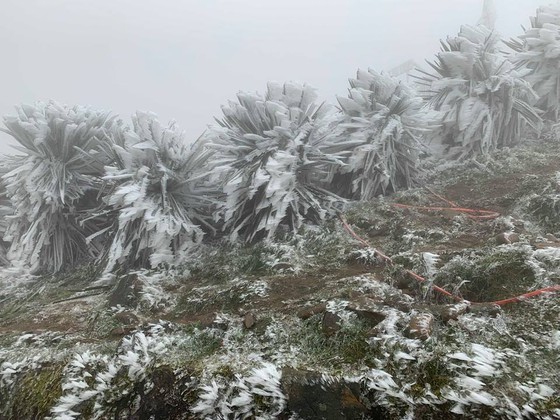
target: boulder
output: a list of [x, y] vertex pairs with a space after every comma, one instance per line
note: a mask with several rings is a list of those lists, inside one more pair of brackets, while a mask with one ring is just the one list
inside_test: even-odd
[[129, 311], [118, 312], [114, 317], [121, 324], [127, 326], [135, 326], [139, 324], [139, 318], [133, 313]]
[[383, 312], [383, 305], [376, 301], [370, 298], [364, 296], [353, 300], [347, 305], [346, 309], [353, 312], [361, 319], [373, 326], [378, 324], [386, 318], [385, 314]]
[[347, 382], [342, 379], [327, 377], [317, 372], [288, 368], [284, 368], [282, 372], [281, 386], [287, 398], [287, 410], [290, 414], [294, 413], [301, 419], [320, 419], [331, 420], [369, 418], [367, 419], [385, 419], [383, 410], [378, 411], [368, 409], [362, 400], [359, 383]]
[[339, 315], [328, 311], [324, 313], [322, 320], [322, 330], [325, 335], [329, 337], [337, 333], [341, 328], [340, 323], [342, 320]]
[[470, 306], [468, 302], [462, 302], [455, 304], [445, 305], [441, 308], [440, 313], [441, 318], [445, 322], [452, 320], [457, 320], [459, 316], [468, 312]]
[[505, 232], [498, 234], [495, 238], [497, 243], [500, 244], [508, 244], [515, 243], [520, 241], [520, 238], [518, 234], [513, 232]]
[[434, 326], [434, 316], [430, 313], [420, 313], [413, 316], [410, 320], [405, 332], [405, 335], [410, 338], [424, 340], [428, 339], [432, 335]]
[[302, 319], [304, 320], [309, 318], [317, 314], [326, 312], [327, 304], [326, 302], [323, 302], [316, 305], [304, 308], [299, 311], [298, 310], [297, 316]]
[[470, 308], [470, 312], [476, 315], [481, 316], [485, 315], [486, 316], [496, 317], [501, 311], [501, 307], [498, 305], [490, 303], [482, 303], [480, 304], [473, 304]]
[[255, 315], [251, 312], [247, 312], [244, 316], [243, 320], [243, 324], [246, 329], [250, 329], [253, 328], [256, 323], [256, 319]]

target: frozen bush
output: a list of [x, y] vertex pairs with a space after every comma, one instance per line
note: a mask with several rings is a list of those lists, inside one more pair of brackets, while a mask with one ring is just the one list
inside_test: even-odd
[[222, 206], [221, 216], [225, 230], [233, 241], [239, 237], [247, 241], [273, 237], [281, 224], [291, 231], [297, 230], [304, 221], [318, 222], [335, 213], [341, 199], [326, 189], [322, 181], [327, 178], [329, 165], [341, 164], [337, 156], [324, 152], [325, 138], [321, 123], [328, 112], [327, 106], [317, 104], [315, 90], [309, 86], [295, 83], [269, 83], [265, 96], [255, 93], [238, 93], [238, 103], [230, 102], [222, 108], [225, 117], [207, 135], [208, 147], [214, 151], [212, 163], [216, 177], [223, 179], [223, 190], [228, 197]]
[[5, 131], [19, 143], [18, 150], [23, 154], [7, 158], [4, 164], [12, 169], [3, 176], [7, 196], [13, 209], [13, 215], [6, 219], [5, 240], [11, 242], [8, 254], [9, 261], [26, 264], [32, 271], [44, 271], [55, 272], [82, 259], [97, 255], [100, 251], [100, 244], [93, 242], [86, 246], [86, 237], [96, 232], [101, 228], [98, 221], [89, 217], [91, 210], [97, 207], [100, 201], [98, 196], [104, 164], [109, 160], [99, 152], [99, 146], [108, 142], [107, 132], [117, 125], [114, 118], [109, 113], [78, 106], [70, 107], [60, 105], [54, 102], [44, 103], [39, 103], [17, 107], [17, 115], [4, 117]]
[[418, 80], [423, 89], [423, 95], [431, 107], [442, 113], [442, 127], [440, 131], [441, 142], [447, 147], [446, 155], [453, 159], [462, 159], [487, 154], [499, 148], [515, 145], [520, 139], [526, 124], [538, 131], [542, 122], [533, 104], [537, 100], [537, 96], [530, 86], [513, 67], [512, 63], [499, 50], [499, 35], [480, 25], [475, 27], [471, 26], [463, 26], [458, 36], [442, 41], [442, 51], [438, 54], [435, 62], [430, 64], [435, 73], [421, 71]]

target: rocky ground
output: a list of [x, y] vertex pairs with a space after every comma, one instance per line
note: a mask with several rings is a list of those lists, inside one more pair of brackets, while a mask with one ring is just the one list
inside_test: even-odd
[[[4, 270], [0, 288], [0, 418], [157, 418], [162, 419], [207, 418], [353, 419], [560, 418], [560, 293], [550, 293], [499, 307], [490, 302], [560, 283], [560, 143], [554, 134], [476, 162], [442, 166], [430, 165], [424, 186], [462, 206], [500, 212], [498, 219], [477, 220], [453, 211], [427, 211], [394, 207], [395, 202], [415, 206], [448, 206], [423, 187], [372, 202], [350, 206], [344, 215], [357, 234], [372, 245], [366, 248], [351, 236], [337, 219], [319, 227], [307, 227], [295, 238], [248, 247], [206, 246], [183, 267], [161, 272], [140, 271], [100, 282], [98, 268], [88, 264], [52, 278], [24, 276], [14, 269]], [[433, 291], [431, 284], [438, 285], [471, 302], [457, 302]], [[371, 246], [393, 257], [393, 266], [380, 261]], [[422, 285], [404, 272], [410, 269], [428, 279]]]

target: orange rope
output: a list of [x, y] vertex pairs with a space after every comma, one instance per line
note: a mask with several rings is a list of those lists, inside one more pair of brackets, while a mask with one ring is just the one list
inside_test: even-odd
[[[459, 302], [466, 302], [469, 304], [492, 304], [502, 306], [506, 304], [520, 302], [526, 299], [545, 293], [560, 291], [560, 285], [557, 285], [529, 292], [518, 296], [496, 301], [488, 302], [473, 302], [462, 298], [436, 285], [430, 285], [434, 290]], [[364, 246], [373, 249], [376, 256], [380, 258], [390, 265], [395, 265], [392, 259], [378, 250], [374, 248], [364, 239], [357, 235], [340, 212], [338, 216], [346, 230], [357, 240]], [[427, 279], [410, 270], [406, 269], [404, 272], [414, 279], [421, 283], [427, 282]]]
[[428, 187], [423, 187], [433, 195], [438, 198], [442, 201], [448, 204], [453, 207], [459, 207], [458, 204], [457, 204], [438, 194]]
[[520, 302], [526, 299], [545, 293], [560, 291], [560, 285], [557, 285], [549, 287], [540, 289], [526, 293], [522, 295], [501, 300], [490, 302], [488, 303], [495, 304], [501, 306], [510, 303], [515, 303]]

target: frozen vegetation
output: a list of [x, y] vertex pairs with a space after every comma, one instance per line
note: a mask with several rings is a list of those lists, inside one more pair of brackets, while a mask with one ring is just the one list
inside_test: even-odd
[[[481, 25], [462, 27], [458, 35], [445, 40], [430, 70], [416, 70], [416, 82], [409, 85], [382, 72], [358, 70], [346, 96], [337, 97], [338, 107], [317, 102], [317, 93], [309, 84], [270, 82], [264, 94], [243, 92], [222, 108], [223, 114], [197, 141], [189, 143], [176, 123], [162, 124], [153, 113], [137, 112], [129, 125], [110, 113], [49, 102], [17, 107], [17, 115], [4, 118], [5, 131], [18, 141], [20, 154], [3, 160], [1, 167], [0, 226], [0, 418], [140, 418], [269, 419], [328, 418], [480, 419], [560, 418], [560, 132], [557, 122], [560, 93], [557, 65], [560, 54], [560, 10], [542, 7], [519, 39], [502, 42], [498, 34]], [[507, 299], [544, 288], [545, 292], [513, 300]]]

